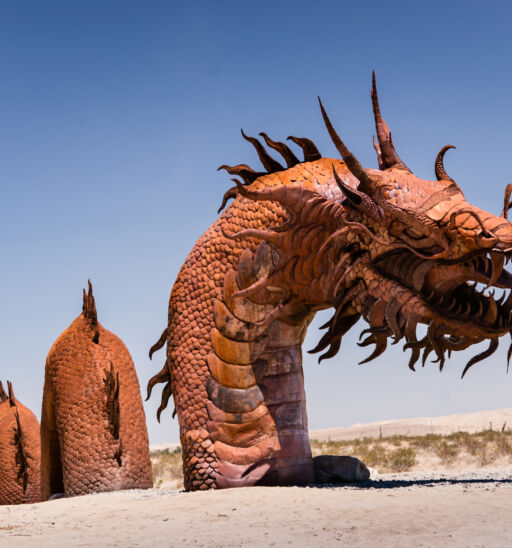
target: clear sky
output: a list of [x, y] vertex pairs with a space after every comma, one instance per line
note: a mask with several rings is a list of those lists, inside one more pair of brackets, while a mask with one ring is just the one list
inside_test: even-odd
[[[365, 166], [377, 167], [371, 140], [373, 131], [369, 91], [372, 68], [376, 70], [383, 113], [392, 130], [400, 156], [421, 177], [432, 178], [434, 157], [445, 143], [458, 146], [446, 156], [446, 171], [459, 182], [470, 201], [496, 213], [501, 210], [505, 185], [512, 180], [511, 34], [512, 8], [510, 2], [432, 1], [427, 2], [261, 1], [44, 1], [13, 0], [0, 2], [0, 308], [0, 378], [13, 380], [17, 396], [39, 416], [46, 354], [55, 339], [81, 311], [81, 292], [89, 277], [93, 281], [100, 323], [121, 337], [133, 355], [142, 387], [165, 361], [163, 350], [149, 360], [146, 353], [165, 327], [169, 294], [180, 266], [197, 238], [214, 220], [223, 193], [230, 185], [229, 175], [215, 170], [221, 163], [258, 165], [254, 149], [239, 136], [241, 126], [252, 136], [264, 130], [276, 140], [292, 134], [313, 138], [324, 156], [337, 155], [322, 124], [315, 96], [320, 94], [340, 133]], [[310, 425], [314, 429], [382, 419], [453, 413], [512, 406], [512, 375], [506, 375], [506, 340], [492, 358], [472, 368], [463, 381], [459, 377], [470, 354], [458, 354], [448, 362], [442, 375], [434, 364], [413, 373], [407, 369], [408, 356], [397, 345], [367, 366], [356, 365], [369, 351], [355, 346], [360, 324], [344, 340], [338, 356], [319, 365], [305, 353], [305, 373]], [[150, 438], [155, 443], [178, 440], [177, 420], [171, 420], [172, 402], [158, 426], [155, 416], [161, 394], [158, 387], [146, 408]], [[305, 350], [317, 344], [321, 317], [309, 329]]]

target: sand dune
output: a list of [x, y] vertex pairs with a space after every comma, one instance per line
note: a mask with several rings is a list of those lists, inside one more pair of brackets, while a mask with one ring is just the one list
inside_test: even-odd
[[512, 408], [494, 410], [434, 417], [424, 417], [408, 419], [391, 420], [369, 423], [357, 423], [347, 428], [333, 428], [318, 430], [310, 432], [310, 437], [321, 441], [328, 440], [348, 440], [369, 437], [389, 436], [398, 435], [412, 436], [432, 434], [449, 434], [461, 431], [472, 433], [488, 429], [500, 430], [503, 428], [512, 429]]

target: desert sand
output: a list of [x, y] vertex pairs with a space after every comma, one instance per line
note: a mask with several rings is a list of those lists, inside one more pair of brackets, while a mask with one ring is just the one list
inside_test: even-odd
[[[252, 547], [275, 546], [322, 547], [326, 546], [387, 547], [442, 547], [446, 546], [485, 547], [512, 546], [512, 468], [511, 464], [485, 469], [464, 470], [456, 465], [452, 470], [427, 470], [398, 474], [379, 474], [374, 471], [370, 481], [360, 485], [276, 488], [262, 487], [191, 493], [161, 489], [123, 491], [56, 500], [38, 504], [0, 507], [0, 546], [44, 547], [49, 546], [143, 546]], [[489, 427], [489, 416], [496, 429], [501, 429], [506, 417], [512, 427], [512, 409], [431, 419], [412, 419], [407, 424], [445, 425], [475, 431]], [[334, 439], [333, 432], [351, 429], [330, 429], [327, 435]], [[379, 424], [392, 428], [392, 420]]]
[[308, 488], [273, 488], [259, 487], [194, 493], [150, 491], [128, 491], [58, 500], [40, 504], [0, 508], [0, 546], [151, 546], [250, 547], [273, 546], [388, 546], [413, 547], [426, 546], [503, 547], [512, 545], [512, 467], [507, 471], [481, 472], [478, 478], [463, 477], [452, 479], [401, 475], [371, 483], [364, 487]]

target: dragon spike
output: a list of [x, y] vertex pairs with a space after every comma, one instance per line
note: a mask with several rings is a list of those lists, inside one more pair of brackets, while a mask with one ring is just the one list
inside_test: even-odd
[[372, 71], [372, 85], [371, 96], [377, 136], [380, 151], [379, 168], [382, 170], [394, 167], [399, 167], [411, 172], [399, 157], [395, 149], [389, 128], [381, 115], [379, 104], [376, 84], [375, 71]]
[[163, 331], [158, 341], [154, 344], [152, 346], [149, 351], [149, 358], [151, 361], [153, 353], [161, 349], [167, 342], [168, 333], [169, 333], [168, 327], [166, 327]]
[[11, 406], [15, 406], [16, 404], [12, 382], [8, 381], [7, 380], [8, 394], [8, 398]]
[[446, 173], [443, 162], [444, 156], [447, 150], [452, 148], [455, 149], [456, 147], [452, 145], [446, 145], [440, 150], [436, 158], [435, 163], [435, 171], [436, 177], [438, 181], [445, 180], [451, 181], [452, 182], [456, 182]]
[[3, 403], [8, 400], [8, 397], [6, 392], [5, 391], [1, 380], [0, 383], [0, 403]]
[[224, 193], [221, 205], [220, 206], [217, 211], [218, 214], [220, 214], [227, 204], [228, 200], [233, 199], [234, 199], [238, 196], [238, 192], [236, 187], [231, 187]]
[[512, 205], [510, 201], [510, 200], [512, 193], [512, 184], [507, 184], [505, 191], [504, 200], [504, 207], [500, 217], [502, 217], [508, 220], [508, 212], [510, 208]]
[[495, 352], [498, 347], [499, 343], [498, 338], [491, 338], [490, 341], [489, 347], [484, 351], [476, 355], [468, 361], [462, 373], [461, 378], [463, 378], [471, 366], [487, 358]]
[[272, 148], [281, 154], [286, 162], [288, 168], [295, 167], [300, 161], [293, 152], [286, 144], [281, 142], [277, 142], [273, 140], [264, 132], [260, 132], [260, 136], [262, 136], [268, 146]]
[[303, 149], [304, 158], [304, 162], [312, 162], [321, 159], [322, 157], [315, 144], [309, 139], [305, 138], [301, 138], [293, 136], [288, 136], [287, 139], [292, 141]]
[[171, 381], [170, 369], [168, 366], [168, 361], [167, 359], [161, 370], [156, 374], [148, 381], [147, 390], [147, 394], [146, 401], [148, 401], [151, 395], [153, 387], [157, 384]]
[[268, 173], [273, 173], [277, 171], [283, 171], [283, 168], [280, 163], [273, 159], [268, 153], [260, 142], [256, 138], [247, 136], [241, 128], [242, 136], [255, 147], [259, 158], [264, 167]]
[[160, 419], [162, 411], [166, 409], [168, 402], [169, 399], [172, 395], [172, 385], [170, 380], [164, 387], [162, 391], [161, 402], [161, 403], [157, 411], [157, 419], [160, 424]]
[[360, 190], [368, 194], [376, 187], [375, 183], [368, 174], [350, 150], [346, 146], [336, 132], [322, 104], [320, 97], [318, 99], [325, 125], [333, 142], [351, 173], [360, 181]]
[[263, 172], [256, 172], [246, 164], [240, 164], [235, 166], [231, 166], [224, 164], [217, 169], [217, 171], [224, 169], [231, 175], [236, 175], [241, 177], [246, 185], [250, 184], [256, 180], [259, 177], [266, 174]]
[[97, 314], [91, 281], [89, 278], [88, 283], [88, 292], [86, 292], [84, 288], [83, 293], [83, 303], [82, 312], [85, 319], [88, 320], [91, 326], [95, 327], [98, 323], [97, 318]]

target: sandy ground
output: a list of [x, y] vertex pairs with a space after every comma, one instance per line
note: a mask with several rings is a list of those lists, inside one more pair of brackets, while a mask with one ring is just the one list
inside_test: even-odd
[[155, 490], [119, 492], [63, 499], [34, 505], [0, 507], [0, 546], [16, 547], [49, 546], [137, 546], [258, 547], [291, 545], [296, 547], [357, 546], [442, 547], [446, 546], [485, 547], [512, 546], [512, 467], [498, 470], [486, 470], [455, 476], [408, 474], [384, 475], [362, 486], [290, 488], [270, 488], [262, 487], [191, 493]]
[[[187, 493], [162, 489], [116, 492], [57, 500], [34, 505], [0, 506], [0, 547], [146, 546], [151, 547], [259, 547], [291, 545], [297, 547], [351, 546], [362, 547], [497, 547], [512, 546], [512, 466], [465, 470], [459, 461], [452, 470], [431, 470], [429, 465], [422, 470], [401, 474], [372, 474], [372, 479], [367, 484], [328, 487], [284, 488], [257, 487], [219, 491]], [[460, 430], [471, 432], [492, 428], [512, 427], [512, 408], [444, 417], [411, 419], [316, 431], [311, 437], [318, 439], [355, 439], [360, 437], [399, 434], [451, 433]]]
[[347, 428], [332, 428], [314, 431], [310, 432], [310, 438], [323, 441], [351, 440], [360, 438], [399, 435], [412, 436], [431, 434], [449, 434], [461, 431], [472, 433], [490, 429], [499, 430], [503, 428], [512, 429], [512, 408], [494, 410], [434, 417], [422, 417], [409, 419], [391, 420], [363, 424], [357, 423]]

